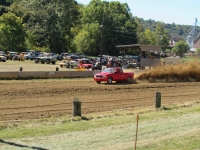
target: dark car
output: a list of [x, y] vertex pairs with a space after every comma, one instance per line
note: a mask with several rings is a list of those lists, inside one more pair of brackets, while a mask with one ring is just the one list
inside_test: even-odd
[[6, 55], [7, 60], [10, 60], [8, 59], [12, 60], [14, 56], [18, 54], [17, 52], [8, 52]]
[[44, 63], [48, 64], [52, 63], [50, 64], [55, 65], [57, 61], [57, 56], [56, 55], [52, 56], [51, 54], [43, 54], [39, 55], [39, 56], [35, 58], [35, 63], [40, 63], [44, 64]]

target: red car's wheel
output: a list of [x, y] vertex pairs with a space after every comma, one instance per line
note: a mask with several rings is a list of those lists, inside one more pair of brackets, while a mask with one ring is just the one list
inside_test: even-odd
[[132, 78], [129, 76], [127, 79], [127, 83], [132, 83]]
[[108, 84], [112, 84], [112, 79], [113, 81], [112, 77], [109, 77], [107, 81]]

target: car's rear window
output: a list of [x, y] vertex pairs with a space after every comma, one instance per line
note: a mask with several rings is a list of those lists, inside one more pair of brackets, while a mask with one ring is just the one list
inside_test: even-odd
[[102, 72], [112, 73], [116, 72], [116, 69], [110, 68], [105, 68]]
[[82, 60], [82, 64], [90, 64], [89, 60]]

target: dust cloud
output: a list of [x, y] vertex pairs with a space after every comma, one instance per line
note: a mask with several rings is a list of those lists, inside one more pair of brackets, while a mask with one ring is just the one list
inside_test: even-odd
[[200, 63], [196, 62], [191, 62], [189, 63], [182, 63], [178, 65], [165, 65], [154, 68], [136, 77], [135, 80], [141, 82], [159, 83], [160, 82], [170, 83], [179, 82], [200, 82]]

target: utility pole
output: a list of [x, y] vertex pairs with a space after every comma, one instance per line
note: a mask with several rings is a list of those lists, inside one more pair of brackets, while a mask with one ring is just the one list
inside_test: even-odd
[[101, 27], [100, 25], [101, 29], [101, 36], [100, 49], [100, 68], [102, 68], [102, 54], [103, 50], [104, 36], [104, 22], [105, 18], [104, 13], [103, 11], [103, 19]]

